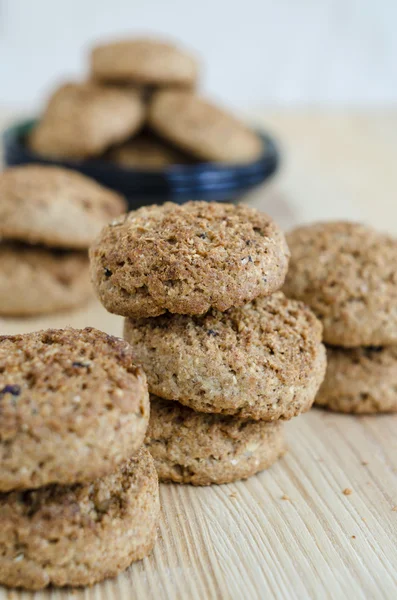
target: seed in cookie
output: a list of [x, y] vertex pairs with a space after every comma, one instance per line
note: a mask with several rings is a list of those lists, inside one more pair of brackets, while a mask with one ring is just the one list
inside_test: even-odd
[[348, 413], [372, 413], [397, 412], [397, 346], [382, 347], [340, 348], [328, 346], [327, 351], [327, 369], [325, 378], [316, 397], [316, 404], [323, 406], [331, 410]]
[[0, 315], [9, 316], [31, 316], [55, 312], [74, 308], [83, 304], [93, 296], [89, 278], [89, 263], [87, 252], [79, 251], [64, 251], [36, 246], [30, 246], [22, 244], [0, 243]]
[[178, 48], [169, 43], [152, 39], [131, 39], [118, 41], [100, 45], [93, 49], [91, 55], [91, 71], [93, 78], [100, 81], [125, 83], [130, 82], [146, 86], [193, 86], [196, 82], [198, 71], [198, 65], [196, 59], [184, 50]]
[[228, 483], [241, 479], [245, 479], [272, 465], [286, 451], [282, 422], [270, 422], [242, 420], [229, 416], [200, 413], [178, 403], [151, 396], [151, 415], [146, 440], [146, 444], [153, 457], [160, 481], [171, 481], [196, 485], [204, 485]]
[[112, 145], [124, 141], [134, 134], [141, 126], [145, 117], [145, 108], [140, 94], [132, 91], [99, 85], [91, 81], [82, 83], [66, 83], [56, 90], [51, 97], [45, 110], [39, 122], [28, 137], [28, 144], [33, 151], [43, 156], [61, 158], [84, 158], [99, 155]]
[[397, 343], [397, 240], [387, 235], [379, 233], [370, 227], [350, 222], [324, 222], [301, 227], [291, 232], [287, 238], [291, 253], [290, 266], [284, 287], [286, 295], [303, 301], [309, 305], [324, 325], [324, 341], [331, 345], [347, 347], [392, 345]]
[[134, 320], [125, 319], [124, 337], [132, 346], [147, 375], [150, 392], [164, 398], [175, 400], [200, 412], [221, 413], [241, 418], [271, 421], [279, 419], [289, 419], [310, 408], [324, 375], [326, 365], [325, 350], [321, 342], [322, 327], [311, 311], [302, 303], [287, 299], [280, 291], [270, 296], [258, 298], [244, 307], [231, 309], [224, 313], [212, 310], [201, 317], [168, 314], [155, 318]]
[[100, 185], [86, 176], [71, 170], [53, 166], [35, 165], [25, 165], [6, 169], [0, 176], [0, 234], [2, 238], [56, 247], [87, 249], [101, 230], [103, 226], [126, 210], [125, 200], [118, 194]]
[[108, 474], [137, 451], [144, 439], [149, 417], [149, 404], [146, 379], [142, 369], [137, 366], [132, 349], [124, 341], [91, 328], [80, 330], [69, 328], [62, 330], [49, 330], [13, 336], [0, 336], [0, 479], [0, 491], [36, 488], [52, 483], [67, 484], [87, 481]]
[[90, 483], [67, 486], [52, 485], [40, 489], [21, 492], [0, 493], [0, 583], [7, 586], [37, 590], [50, 586], [80, 586], [91, 585], [105, 578], [115, 576], [133, 562], [141, 559], [149, 553], [155, 543], [159, 513], [158, 481], [152, 458], [147, 450], [142, 448], [135, 457], [131, 458], [114, 472]]
[[159, 206], [142, 207], [104, 228], [90, 251], [92, 280], [100, 300], [110, 312], [135, 318], [157, 316], [167, 312], [189, 314], [201, 314], [213, 307], [222, 311], [234, 306], [240, 306], [260, 295], [270, 294], [282, 285], [288, 266], [289, 253], [283, 234], [270, 217], [247, 206], [201, 202], [189, 202], [183, 205], [169, 203]]
[[263, 152], [263, 145], [261, 139], [243, 123], [232, 115], [198, 96], [191, 91], [175, 90], [158, 91], [152, 99], [149, 110], [149, 122], [154, 131], [166, 139], [203, 160], [230, 163], [247, 163], [257, 160]]

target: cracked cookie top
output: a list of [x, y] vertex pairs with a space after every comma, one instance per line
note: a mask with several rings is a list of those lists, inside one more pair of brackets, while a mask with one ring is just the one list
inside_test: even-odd
[[91, 328], [81, 330], [70, 329], [49, 330], [21, 335], [0, 337], [0, 459], [1, 463], [0, 490], [7, 491], [12, 489], [33, 488], [52, 483], [72, 483], [89, 480], [107, 473], [129, 457], [143, 442], [149, 415], [146, 378], [141, 368], [137, 366], [133, 351], [126, 342]]
[[325, 364], [325, 350], [321, 343], [322, 326], [311, 311], [303, 303], [287, 299], [280, 291], [270, 296], [258, 298], [244, 307], [231, 309], [223, 313], [213, 310], [202, 316], [166, 315], [155, 318], [134, 320], [125, 319], [124, 337], [132, 346], [147, 375], [150, 392], [164, 398], [178, 401], [200, 412], [231, 414], [245, 418], [272, 420], [281, 418], [288, 419], [310, 408], [317, 390], [324, 376]]
[[116, 220], [105, 227], [90, 251], [92, 280], [100, 300], [110, 312], [135, 318], [157, 316], [167, 312], [186, 314], [201, 314], [213, 308], [223, 311], [233, 306], [240, 306], [260, 295], [269, 295], [283, 284], [288, 265], [289, 252], [283, 234], [270, 217], [248, 206], [201, 202], [189, 202], [181, 206], [173, 203], [143, 207]]

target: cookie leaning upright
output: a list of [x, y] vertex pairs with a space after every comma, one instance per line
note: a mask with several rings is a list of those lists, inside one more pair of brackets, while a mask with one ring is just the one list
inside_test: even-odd
[[140, 208], [106, 226], [90, 250], [92, 282], [101, 301], [110, 312], [134, 318], [157, 316], [166, 312], [188, 314], [201, 314], [212, 308], [223, 311], [233, 306], [240, 306], [260, 295], [269, 295], [282, 285], [288, 267], [289, 251], [283, 234], [270, 217], [247, 206], [199, 202], [189, 202], [181, 206], [171, 203]]
[[45, 331], [20, 335], [0, 337], [0, 395], [1, 409], [0, 432], [0, 491], [40, 487], [52, 483], [66, 484], [88, 481], [112, 472], [138, 450], [144, 439], [149, 416], [149, 404], [146, 378], [141, 368], [136, 363], [135, 356], [127, 343], [91, 328], [80, 331], [72, 329]]

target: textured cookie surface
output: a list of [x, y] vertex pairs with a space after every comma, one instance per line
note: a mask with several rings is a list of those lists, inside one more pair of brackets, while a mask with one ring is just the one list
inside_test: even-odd
[[327, 347], [327, 372], [323, 383], [316, 398], [316, 403], [332, 410], [348, 413], [368, 413], [397, 412], [397, 345], [388, 347], [372, 347], [348, 349], [331, 347]]
[[60, 87], [51, 97], [44, 113], [40, 121], [29, 136], [28, 143], [32, 150], [44, 156], [59, 158], [81, 158], [93, 156], [100, 154], [111, 145], [123, 141], [135, 133], [142, 125], [146, 113], [140, 94], [111, 87], [100, 86], [91, 82], [85, 83], [67, 83]]
[[89, 262], [87, 252], [52, 250], [46, 248], [8, 243], [0, 243], [0, 315], [15, 316], [28, 316], [48, 313], [73, 308], [85, 303], [93, 294], [89, 278]]
[[128, 344], [119, 339], [90, 328], [79, 330], [69, 328], [62, 330], [49, 330], [13, 336], [0, 336], [0, 490], [7, 491], [14, 489], [34, 488], [53, 483], [66, 484], [85, 481], [107, 474], [137, 451], [144, 439], [149, 416], [149, 406], [146, 378], [141, 368], [136, 366], [134, 354]]
[[258, 472], [271, 466], [286, 451], [282, 422], [270, 422], [242, 420], [229, 416], [199, 413], [174, 401], [170, 401], [151, 396], [151, 414], [149, 428], [147, 433], [146, 444], [153, 457], [160, 481], [171, 481], [196, 485], [222, 484], [248, 478]]
[[287, 295], [306, 302], [321, 320], [324, 327], [324, 341], [332, 345], [348, 347], [397, 344], [397, 240], [377, 232], [370, 227], [348, 222], [329, 222], [305, 226], [292, 231], [287, 238], [291, 253], [290, 267], [285, 283], [284, 290]]
[[109, 153], [108, 158], [123, 166], [148, 170], [152, 170], [161, 168], [175, 164], [184, 164], [192, 161], [185, 155], [164, 142], [155, 136], [143, 134], [128, 141], [123, 144], [112, 149]]
[[189, 202], [181, 206], [171, 203], [157, 206], [144, 207], [116, 220], [103, 230], [90, 251], [92, 280], [100, 300], [109, 311], [125, 316], [136, 317], [157, 316], [167, 311], [185, 314], [201, 314], [213, 307], [220, 310], [243, 304], [259, 295], [270, 294], [282, 285], [288, 265], [289, 252], [283, 234], [269, 217], [248, 206], [199, 202]]
[[28, 165], [6, 169], [0, 176], [0, 234], [3, 238], [66, 248], [88, 248], [104, 225], [126, 210], [126, 204], [123, 198], [116, 193], [101, 186], [94, 181], [76, 172], [58, 167], [34, 165]]
[[60, 586], [77, 586], [90, 585], [105, 578], [115, 576], [134, 561], [142, 559], [151, 549], [155, 541], [159, 512], [158, 483], [153, 461], [147, 450], [141, 449], [135, 457], [130, 459], [113, 473], [90, 483], [70, 486], [48, 486], [34, 491], [0, 493], [0, 583], [10, 587], [21, 587], [34, 590], [51, 585]]
[[98, 46], [93, 49], [91, 56], [91, 70], [94, 78], [105, 81], [132, 82], [144, 85], [165, 85], [192, 86], [196, 82], [198, 67], [195, 58], [186, 52], [168, 43], [149, 39], [137, 39], [133, 40], [123, 40]]
[[258, 159], [263, 151], [262, 143], [259, 137], [245, 125], [232, 115], [188, 91], [169, 90], [157, 92], [152, 100], [149, 111], [149, 122], [155, 131], [177, 145], [193, 154], [202, 160], [217, 161], [228, 163], [246, 163]]
[[269, 420], [288, 419], [309, 409], [324, 375], [325, 367], [325, 350], [321, 342], [321, 325], [310, 310], [301, 303], [287, 299], [279, 292], [265, 298], [258, 298], [248, 305], [225, 312], [212, 311], [201, 317], [189, 317], [181, 315], [166, 315], [156, 318], [125, 321], [124, 337], [132, 346], [147, 375], [150, 392], [164, 398], [178, 401], [200, 412], [211, 412], [235, 415], [243, 418]]

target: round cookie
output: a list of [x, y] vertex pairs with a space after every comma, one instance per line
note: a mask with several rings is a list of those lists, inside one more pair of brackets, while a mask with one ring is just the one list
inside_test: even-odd
[[58, 167], [35, 165], [26, 165], [9, 168], [0, 174], [0, 237], [55, 247], [88, 249], [103, 226], [126, 210], [125, 200], [118, 194], [101, 186], [93, 180], [77, 172]]
[[325, 350], [321, 342], [322, 326], [310, 310], [303, 304], [286, 298], [280, 291], [268, 297], [257, 298], [251, 304], [222, 313], [213, 310], [201, 317], [189, 317], [182, 315], [164, 315], [155, 319], [125, 320], [124, 337], [132, 346], [147, 375], [150, 392], [166, 399], [175, 400], [200, 412], [229, 414], [241, 418], [270, 421], [280, 419], [289, 419], [310, 408], [324, 375], [326, 365]]
[[123, 83], [130, 82], [142, 85], [157, 86], [194, 86], [197, 78], [198, 68], [196, 59], [185, 51], [178, 48], [169, 43], [148, 39], [132, 39], [108, 43], [95, 47], [91, 54], [91, 72], [93, 77], [98, 80], [108, 82], [118, 82]]
[[192, 161], [188, 159], [188, 157], [156, 137], [147, 134], [143, 134], [130, 140], [119, 146], [113, 148], [108, 154], [108, 158], [124, 167], [146, 170], [155, 170], [172, 165], [181, 164], [185, 164]]
[[222, 415], [199, 413], [174, 401], [170, 401], [151, 396], [151, 415], [146, 440], [146, 445], [153, 457], [160, 481], [169, 481], [199, 485], [221, 484], [247, 478], [269, 467], [284, 454], [286, 447], [282, 423], [278, 421], [272, 423], [260, 421], [248, 421]]
[[80, 251], [66, 251], [9, 243], [0, 243], [0, 315], [11, 316], [29, 316], [49, 313], [74, 308], [83, 304], [92, 296], [92, 288], [89, 278], [89, 262], [87, 253]]
[[0, 336], [0, 491], [41, 487], [51, 483], [68, 484], [87, 481], [106, 475], [135, 453], [143, 442], [149, 418], [149, 403], [146, 379], [141, 367], [137, 367], [132, 349], [124, 341], [91, 328], [80, 330], [69, 328], [62, 330], [49, 330], [13, 336]]
[[370, 413], [397, 412], [397, 345], [388, 347], [372, 347], [348, 349], [332, 347], [327, 347], [327, 369], [324, 381], [321, 386], [315, 401], [317, 405], [323, 406], [331, 410], [347, 413]]
[[156, 539], [159, 510], [158, 481], [152, 458], [147, 450], [142, 448], [134, 458], [130, 458], [123, 466], [113, 473], [90, 483], [70, 486], [48, 486], [34, 491], [0, 493], [0, 583], [9, 587], [19, 587], [36, 590], [52, 585], [59, 586], [85, 586], [116, 575], [135, 561], [140, 560], [150, 552]]
[[157, 316], [167, 311], [185, 314], [202, 314], [212, 307], [222, 310], [241, 305], [259, 295], [270, 294], [282, 286], [288, 266], [289, 252], [283, 234], [270, 217], [247, 206], [201, 202], [189, 202], [183, 205], [169, 203], [140, 208], [116, 220], [103, 229], [100, 236], [90, 250], [92, 280], [98, 296], [108, 311], [133, 318]]
[[83, 83], [68, 83], [61, 86], [51, 97], [44, 114], [29, 136], [28, 144], [33, 151], [41, 155], [52, 158], [83, 158], [99, 155], [111, 145], [124, 141], [135, 133], [141, 126], [145, 117], [144, 105], [140, 94], [111, 87], [101, 86], [92, 82]]
[[214, 161], [226, 163], [247, 163], [257, 160], [263, 152], [263, 145], [261, 139], [243, 123], [232, 115], [205, 100], [191, 92], [179, 90], [158, 91], [151, 101], [148, 118], [151, 126], [158, 134], [197, 157], [205, 161]]
[[301, 227], [291, 232], [287, 238], [291, 253], [290, 266], [284, 287], [286, 295], [303, 301], [311, 307], [323, 324], [324, 328], [324, 341], [331, 345], [347, 347], [390, 345], [397, 344], [397, 239], [380, 233], [367, 226], [348, 222], [327, 222]]

